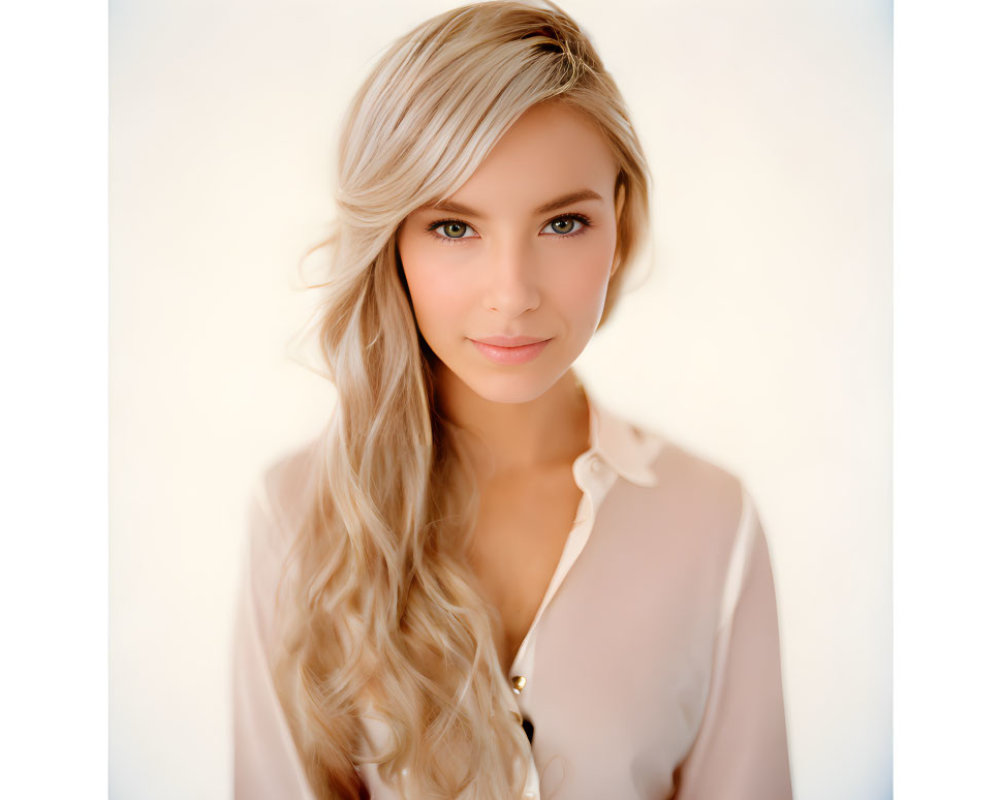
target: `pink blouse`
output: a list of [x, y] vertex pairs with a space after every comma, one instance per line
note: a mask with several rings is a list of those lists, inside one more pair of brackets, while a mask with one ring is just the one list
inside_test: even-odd
[[[552, 800], [784, 800], [791, 797], [774, 588], [767, 546], [754, 506], [737, 479], [655, 435], [638, 430], [591, 401], [590, 448], [575, 460], [572, 471], [583, 497], [554, 575], [511, 667], [509, 702], [531, 725], [533, 762], [522, 797]], [[267, 472], [252, 503], [248, 557], [239, 598], [234, 657], [235, 795], [239, 800], [313, 798], [276, 694], [269, 665], [279, 645], [273, 616], [280, 567], [302, 510], [311, 450], [307, 449], [275, 465]], [[384, 783], [370, 764], [359, 770], [374, 800], [395, 800], [399, 791]], [[372, 720], [366, 732], [377, 740], [382, 733]]]

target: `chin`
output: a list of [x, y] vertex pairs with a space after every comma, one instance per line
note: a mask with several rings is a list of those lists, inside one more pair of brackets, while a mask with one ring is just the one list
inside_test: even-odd
[[474, 379], [463, 380], [470, 389], [485, 400], [496, 403], [515, 404], [528, 403], [542, 396], [557, 383], [562, 374], [534, 375], [526, 373], [524, 374], [497, 374], [485, 376], [478, 376]]

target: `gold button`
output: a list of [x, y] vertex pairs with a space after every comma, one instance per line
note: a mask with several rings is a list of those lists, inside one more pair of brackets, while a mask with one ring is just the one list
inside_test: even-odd
[[524, 676], [513, 676], [512, 681], [513, 691], [518, 694], [525, 688], [527, 681]]

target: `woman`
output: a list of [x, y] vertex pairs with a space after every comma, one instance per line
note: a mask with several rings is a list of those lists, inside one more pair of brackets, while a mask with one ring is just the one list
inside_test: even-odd
[[393, 45], [361, 88], [348, 115], [342, 140], [334, 262], [319, 336], [339, 398], [331, 423], [319, 441], [270, 469], [252, 511], [250, 559], [236, 639], [236, 792], [239, 797], [512, 798], [788, 798], [790, 794], [773, 587], [765, 542], [753, 509], [737, 480], [651, 434], [635, 429], [591, 402], [570, 368], [611, 308], [647, 223], [647, 179], [644, 159], [617, 88], [579, 27], [561, 11], [505, 2], [469, 6], [435, 17]]

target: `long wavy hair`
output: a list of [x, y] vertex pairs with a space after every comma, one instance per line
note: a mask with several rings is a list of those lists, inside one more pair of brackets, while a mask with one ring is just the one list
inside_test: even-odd
[[[492, 631], [498, 620], [478, 589], [465, 557], [479, 498], [457, 430], [437, 410], [432, 375], [434, 357], [418, 333], [396, 249], [396, 230], [413, 209], [449, 196], [468, 179], [522, 112], [543, 101], [564, 102], [586, 113], [601, 129], [620, 166], [615, 193], [619, 211], [616, 263], [601, 324], [607, 317], [648, 222], [648, 180], [645, 160], [618, 89], [580, 27], [560, 9], [515, 2], [490, 2], [464, 6], [431, 19], [391, 45], [355, 96], [345, 121], [340, 145], [336, 232], [329, 242], [333, 262], [319, 328], [321, 349], [338, 395], [337, 407], [318, 446], [308, 504], [287, 567], [289, 599], [278, 615], [285, 644], [273, 667], [279, 694], [310, 783], [318, 797], [357, 797], [363, 792], [356, 767], [367, 761], [409, 798], [509, 798], [522, 788], [531, 750], [517, 718], [510, 711], [507, 681], [496, 653]], [[379, 744], [364, 735], [364, 720], [377, 719], [387, 734]]]

